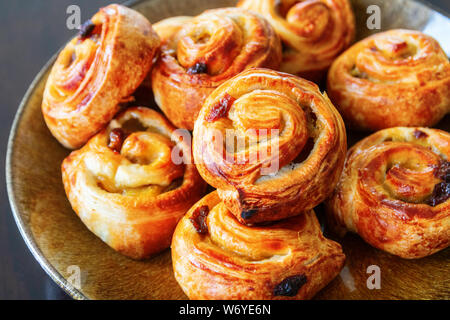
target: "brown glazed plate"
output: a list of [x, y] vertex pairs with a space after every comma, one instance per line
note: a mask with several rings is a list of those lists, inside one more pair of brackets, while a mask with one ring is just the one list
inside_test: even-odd
[[[146, 261], [134, 261], [115, 252], [87, 229], [72, 210], [64, 191], [61, 179], [60, 163], [69, 153], [51, 135], [44, 122], [40, 109], [45, 82], [55, 57], [53, 57], [36, 77], [24, 97], [16, 115], [9, 139], [6, 170], [9, 199], [16, 222], [24, 239], [34, 256], [53, 280], [75, 299], [187, 299], [174, 279], [169, 249]], [[329, 285], [316, 295], [315, 299], [450, 299], [450, 249], [444, 250], [431, 256], [417, 260], [405, 260], [373, 248], [364, 242], [356, 235], [349, 234], [342, 239], [337, 239], [342, 245], [347, 258], [344, 269]], [[366, 23], [368, 6], [375, 4], [381, 8], [381, 29], [404, 28], [421, 30], [436, 38], [450, 57], [450, 20], [446, 14], [440, 13], [423, 3], [411, 0], [353, 0], [359, 39], [379, 30], [367, 30]], [[141, 12], [153, 23], [167, 17], [179, 15], [196, 15], [206, 9], [235, 5], [236, 0], [155, 0], [126, 2], [126, 4]], [[368, 289], [367, 284], [368, 277], [367, 268], [372, 265], [380, 266], [381, 276], [381, 289]], [[81, 272], [81, 281], [78, 290], [70, 280], [73, 270], [73, 266], [77, 266]], [[448, 115], [437, 127], [450, 131], [450, 117]], [[349, 145], [365, 136], [361, 134], [349, 132]]]

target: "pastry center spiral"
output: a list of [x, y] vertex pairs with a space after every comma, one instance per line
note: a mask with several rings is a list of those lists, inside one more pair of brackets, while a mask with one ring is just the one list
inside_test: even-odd
[[387, 59], [394, 60], [405, 59], [415, 54], [416, 49], [414, 45], [401, 38], [392, 36], [390, 37], [379, 38], [374, 41], [375, 46], [370, 49], [372, 52], [376, 52], [377, 47], [381, 52]]
[[318, 40], [326, 30], [330, 21], [331, 22], [329, 9], [327, 5], [321, 1], [315, 0], [307, 0], [294, 4], [287, 12], [286, 19], [292, 29], [299, 35], [306, 38], [310, 41]]
[[120, 153], [132, 162], [143, 165], [147, 165], [153, 163], [170, 163], [171, 151], [174, 144], [171, 140], [166, 137], [156, 133], [148, 132], [135, 132], [127, 137], [124, 142]]
[[412, 149], [399, 145], [395, 148], [390, 149], [386, 156], [386, 178], [384, 184], [389, 193], [395, 198], [406, 202], [415, 203], [420, 203], [430, 196], [438, 179], [434, 176], [435, 170], [439, 165], [440, 159], [436, 154], [423, 147], [418, 146]]
[[177, 165], [171, 160], [172, 150], [174, 144], [170, 139], [160, 134], [149, 132], [136, 132], [129, 135], [124, 142], [120, 153], [124, 158], [118, 167], [115, 177], [115, 183], [118, 188], [135, 188], [150, 185], [157, 185], [165, 187], [169, 186], [173, 180], [182, 176], [184, 172], [183, 166]]
[[230, 107], [227, 118], [223, 118], [213, 122], [212, 128], [221, 132], [225, 138], [223, 141], [227, 159], [231, 159], [236, 162], [243, 161], [250, 166], [244, 169], [256, 173], [260, 169], [271, 165], [276, 161], [279, 168], [293, 161], [306, 144], [309, 136], [305, 113], [295, 100], [279, 91], [265, 90], [253, 90], [238, 97]]
[[229, 68], [240, 51], [243, 43], [244, 32], [235, 20], [227, 16], [209, 15], [204, 18], [200, 17], [189, 22], [179, 33], [179, 41], [177, 47], [177, 57], [179, 64], [192, 73], [198, 73], [198, 66], [204, 64], [206, 68], [203, 73], [207, 73], [211, 75], [215, 75], [223, 73], [228, 68]]
[[56, 71], [55, 81], [54, 82], [51, 91], [54, 97], [63, 100], [67, 98], [80, 87], [93, 63], [94, 63], [97, 53], [101, 45], [100, 40], [102, 32], [102, 25], [100, 20], [96, 18], [95, 23], [89, 20], [84, 24], [82, 26], [79, 35], [70, 42], [67, 45], [61, 53], [59, 58], [61, 62]]
[[354, 77], [366, 79], [375, 82], [398, 83], [398, 82], [409, 83], [417, 82], [418, 76], [426, 69], [433, 70], [429, 78], [433, 74], [438, 74], [439, 71], [436, 66], [446, 62], [446, 56], [434, 53], [436, 49], [431, 41], [423, 36], [413, 35], [409, 37], [400, 33], [399, 34], [376, 37], [367, 42], [361, 50], [357, 53], [354, 65], [350, 72]]
[[87, 167], [98, 182], [100, 186], [108, 192], [129, 194], [136, 192], [145, 192], [155, 196], [173, 188], [177, 185], [178, 181], [184, 174], [184, 164], [175, 164], [172, 160], [172, 151], [176, 144], [163, 134], [148, 131], [128, 132], [119, 127], [109, 131], [109, 138], [105, 132], [105, 141], [108, 146], [108, 157], [103, 157], [99, 158], [95, 153], [88, 153], [85, 157], [85, 162]]

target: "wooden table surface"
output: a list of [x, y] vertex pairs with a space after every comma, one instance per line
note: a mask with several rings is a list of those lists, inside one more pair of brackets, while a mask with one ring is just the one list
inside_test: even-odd
[[[47, 61], [75, 32], [65, 27], [68, 16], [65, 9], [74, 4], [81, 8], [81, 21], [88, 19], [98, 8], [114, 1], [98, 0], [39, 0], [34, 1], [24, 0], [2, 0], [0, 4], [0, 19], [4, 27], [0, 30], [0, 95], [1, 99], [0, 118], [3, 124], [0, 128], [0, 148], [3, 155], [0, 159], [0, 167], [5, 167], [6, 148], [8, 136], [13, 119], [21, 99], [29, 85], [40, 69]], [[0, 299], [70, 299], [45, 273], [30, 253], [20, 235], [13, 218], [6, 193], [5, 170], [1, 169], [0, 174]], [[450, 2], [446, 0], [429, 0], [427, 1], [450, 13]]]

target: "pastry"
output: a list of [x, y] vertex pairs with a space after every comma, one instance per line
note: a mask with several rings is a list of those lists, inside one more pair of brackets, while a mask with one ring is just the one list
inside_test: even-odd
[[319, 81], [333, 61], [342, 51], [348, 47], [354, 38], [355, 30], [354, 17], [349, 0], [307, 0], [303, 1], [293, 0], [240, 0], [238, 6], [247, 9], [253, 10], [263, 15], [271, 24], [280, 36], [283, 46], [283, 59], [280, 70], [284, 72], [295, 74], [313, 81]]
[[157, 104], [175, 126], [192, 130], [199, 111], [206, 97], [219, 85], [233, 76], [248, 68], [257, 67], [278, 68], [281, 61], [281, 46], [279, 38], [268, 22], [257, 14], [238, 8], [225, 8], [206, 11], [197, 17], [180, 17], [170, 18], [157, 23], [155, 27], [162, 40], [161, 55], [152, 71], [152, 86]]
[[158, 36], [147, 19], [137, 12], [123, 6], [114, 4], [103, 8], [82, 26], [78, 35], [70, 41], [60, 53], [49, 75], [43, 96], [42, 110], [46, 124], [56, 139], [67, 148], [73, 149], [81, 147], [87, 140], [100, 130], [105, 127], [119, 110], [121, 103], [129, 101], [131, 95], [143, 80], [151, 67], [153, 59], [160, 43]]
[[375, 131], [386, 128], [400, 126], [433, 126], [450, 111], [450, 64], [446, 55], [435, 39], [418, 31], [402, 30], [391, 30], [386, 32], [376, 34], [357, 43], [336, 59], [330, 69], [328, 77], [328, 92], [331, 99], [342, 115], [346, 123], [354, 129]]
[[253, 224], [283, 219], [313, 208], [321, 202], [331, 193], [339, 178], [345, 160], [346, 148], [346, 133], [342, 119], [325, 94], [321, 93], [315, 84], [295, 76], [267, 69], [252, 69], [243, 72], [224, 83], [207, 98], [196, 121], [193, 136], [193, 150], [195, 162], [200, 174], [209, 184], [218, 189], [218, 195], [233, 214], [244, 224]]
[[175, 128], [160, 114], [148, 108], [133, 107], [118, 115], [106, 128], [89, 140], [83, 148], [73, 152], [63, 161], [62, 168], [63, 181], [66, 193], [73, 208], [85, 225], [112, 248], [125, 255], [137, 259], [145, 258], [168, 247], [177, 222], [204, 193], [206, 185], [191, 162], [191, 146], [175, 132]]
[[327, 202], [327, 212], [333, 228], [344, 235], [347, 230], [357, 233], [367, 242], [375, 247], [403, 258], [422, 258], [450, 246], [450, 133], [436, 129], [396, 127], [379, 131], [360, 141], [348, 151], [345, 167], [341, 178], [332, 197]]
[[340, 271], [343, 266], [345, 257], [339, 244], [324, 237], [313, 210], [309, 210], [301, 215], [261, 227], [248, 227], [239, 223], [220, 200], [215, 191], [203, 198], [190, 209], [177, 226], [171, 246], [174, 275], [183, 290], [190, 299], [258, 299], [309, 299], [330, 282]]

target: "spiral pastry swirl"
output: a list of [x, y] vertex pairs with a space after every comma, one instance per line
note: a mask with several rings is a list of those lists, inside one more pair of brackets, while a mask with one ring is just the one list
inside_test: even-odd
[[[199, 175], [194, 165], [190, 164], [191, 148], [181, 137], [176, 135], [172, 126], [162, 115], [150, 109], [139, 107], [133, 107], [122, 113], [112, 120], [108, 127], [96, 135], [81, 149], [73, 152], [62, 162], [62, 173], [65, 190], [73, 209], [88, 228], [111, 247], [124, 255], [137, 259], [145, 258], [168, 247], [177, 222], [204, 193], [206, 185]], [[179, 160], [173, 160], [173, 154], [181, 155]]]
[[346, 51], [335, 61], [330, 69], [328, 77], [328, 91], [331, 99], [343, 116], [344, 120], [353, 128], [365, 130], [376, 130], [398, 126], [433, 126], [450, 111], [450, 64], [446, 55], [436, 40], [418, 31], [402, 30], [392, 30], [376, 34], [359, 42]]
[[357, 233], [367, 242], [373, 246], [404, 258], [421, 258], [450, 246], [450, 136], [447, 132], [435, 129], [397, 127], [379, 131], [359, 142], [349, 150], [343, 174], [334, 193], [327, 203], [327, 210], [332, 223], [338, 231], [348, 230]]
[[151, 24], [141, 14], [120, 5], [113, 4], [103, 8], [82, 26], [79, 34], [68, 43], [58, 56], [47, 81], [43, 97], [42, 110], [45, 121], [50, 130], [57, 140], [66, 147], [72, 149], [80, 147], [91, 137], [106, 125], [119, 110], [121, 102], [128, 101], [130, 96], [143, 80], [150, 69], [156, 51], [160, 42], [157, 34], [153, 30]]
[[344, 163], [346, 150], [346, 133], [342, 119], [325, 94], [321, 94], [317, 86], [313, 83], [295, 76], [266, 69], [252, 69], [243, 72], [223, 84], [212, 93], [205, 102], [195, 124], [193, 142], [194, 159], [200, 174], [208, 183], [218, 189], [219, 196], [231, 212], [244, 224], [252, 224], [282, 219], [312, 208], [324, 200], [332, 191], [338, 180]]
[[237, 6], [260, 13], [269, 21], [281, 38], [283, 45], [283, 59], [280, 70], [284, 72], [295, 74], [310, 80], [319, 81], [336, 56], [349, 46], [355, 35], [355, 21], [349, 0], [240, 0]]
[[166, 115], [177, 127], [185, 128], [192, 130], [199, 111], [205, 99], [216, 87], [233, 76], [248, 68], [255, 67], [264, 67], [277, 69], [281, 61], [281, 46], [279, 38], [268, 22], [258, 15], [239, 8], [224, 8], [220, 9], [209, 10], [194, 18], [184, 17], [170, 18], [157, 23], [155, 27], [162, 40], [162, 53], [154, 68], [152, 75], [152, 85], [156, 102]]
[[179, 223], [175, 231], [171, 247], [174, 273], [176, 280], [190, 299], [307, 299], [313, 296], [330, 282], [340, 271], [343, 266], [345, 257], [339, 244], [326, 238], [322, 235], [318, 221], [313, 211], [262, 227], [248, 227], [239, 223], [220, 200], [215, 191], [206, 196], [192, 207]]

